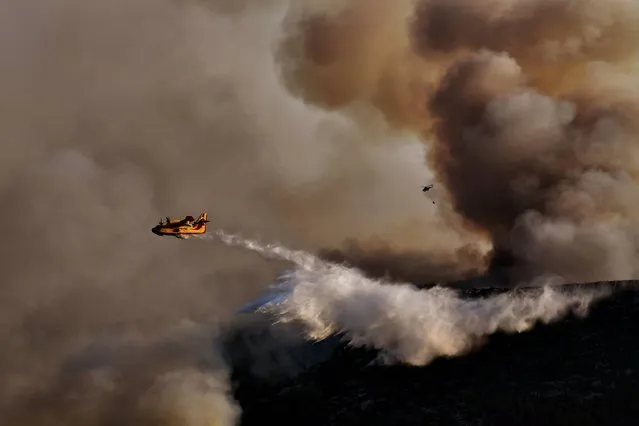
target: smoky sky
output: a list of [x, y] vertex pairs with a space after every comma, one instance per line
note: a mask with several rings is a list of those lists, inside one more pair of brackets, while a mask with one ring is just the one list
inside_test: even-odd
[[[637, 275], [637, 228], [636, 73], [637, 6], [631, 1], [498, 0], [486, 2], [424, 0], [158, 1], [49, 0], [41, 3], [7, 2], [0, 7], [1, 40], [0, 193], [4, 231], [0, 249], [3, 278], [0, 288], [0, 395], [3, 407], [37, 407], [24, 413], [52, 412], [47, 421], [83, 424], [136, 421], [139, 407], [153, 407], [174, 389], [206, 381], [212, 392], [224, 391], [224, 374], [202, 377], [180, 363], [178, 386], [165, 360], [163, 339], [192, 340], [177, 324], [216, 322], [256, 295], [283, 266], [206, 241], [187, 242], [156, 237], [149, 230], [160, 218], [209, 213], [210, 225], [306, 249], [326, 251], [380, 275], [380, 264], [401, 269], [397, 277], [424, 276], [440, 279], [485, 267], [481, 246], [485, 239], [516, 258], [520, 276], [554, 275], [573, 280], [628, 278]], [[77, 392], [77, 381], [65, 382], [65, 362], [73, 364], [85, 346], [115, 339], [121, 355], [137, 351], [130, 365], [104, 358], [102, 362], [127, 380], [105, 382], [114, 403], [96, 411], [101, 392], [70, 408], [41, 398], [19, 406], [29, 394], [56, 395], [59, 388]], [[164, 389], [143, 404], [146, 379]], [[128, 402], [129, 417], [111, 417], [119, 400]], [[418, 186], [435, 181], [434, 206]], [[150, 340], [132, 349], [121, 334]], [[39, 423], [37, 418], [17, 416], [14, 424]], [[198, 424], [199, 419], [176, 417], [174, 423]], [[101, 346], [87, 357], [104, 355]], [[144, 421], [154, 425], [155, 417], [143, 415]], [[190, 411], [185, 403], [174, 412]]]
[[636, 41], [639, 12], [636, 2], [621, 0], [603, 3], [590, 1], [500, 0], [486, 2], [423, 0], [388, 3], [352, 0], [332, 3], [321, 9], [311, 1], [294, 9], [286, 23], [290, 35], [278, 50], [287, 86], [297, 96], [323, 108], [352, 113], [362, 108], [375, 108], [394, 129], [418, 133], [428, 150], [425, 160], [443, 189], [451, 214], [469, 231], [491, 240], [496, 258], [513, 264], [513, 282], [549, 275], [572, 281], [636, 278], [638, 263], [636, 226], [638, 217], [637, 164]]
[[[190, 340], [174, 327], [184, 323], [215, 323], [255, 296], [285, 266], [209, 242], [158, 238], [149, 231], [160, 218], [209, 213], [211, 226], [309, 249], [335, 249], [351, 238], [364, 243], [379, 238], [395, 249], [453, 252], [466, 243], [462, 233], [441, 227], [444, 221], [418, 187], [432, 178], [415, 137], [394, 131], [373, 108], [358, 112], [376, 125], [361, 127], [350, 115], [319, 109], [289, 94], [282, 81], [276, 50], [288, 28], [281, 22], [289, 5], [287, 1], [111, 1], [49, 0], [45, 2], [7, 2], [0, 7], [1, 47], [0, 68], [1, 114], [0, 195], [4, 230], [0, 245], [3, 278], [0, 287], [0, 396], [3, 408], [26, 408], [12, 418], [15, 424], [37, 424], [41, 421], [88, 424], [133, 421], [145, 382], [152, 383], [166, 372], [163, 339]], [[101, 360], [112, 402], [127, 401], [130, 417], [115, 418], [109, 408], [91, 411], [105, 395], [95, 389], [74, 405], [61, 404], [55, 395], [75, 395], [103, 375], [66, 378], [66, 368], [85, 351]], [[132, 363], [124, 365], [104, 356], [101, 349], [113, 341], [119, 358], [133, 350]], [[185, 367], [178, 375], [187, 387], [201, 379]], [[202, 353], [215, 350], [198, 340]], [[143, 340], [131, 348], [127, 338]]]

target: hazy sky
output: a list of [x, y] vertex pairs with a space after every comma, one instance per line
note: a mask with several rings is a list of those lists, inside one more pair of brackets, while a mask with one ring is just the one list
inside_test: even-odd
[[[5, 273], [0, 287], [0, 396], [5, 405], [58, 372], [58, 362], [85, 343], [117, 331], [164, 335], [181, 321], [222, 318], [259, 293], [282, 266], [213, 243], [160, 238], [149, 232], [161, 217], [195, 215], [207, 209], [212, 226], [310, 249], [335, 248], [356, 240], [354, 254], [373, 252], [378, 262], [413, 267], [428, 258], [427, 274], [440, 278], [451, 266], [475, 268], [485, 263], [473, 243], [486, 236], [518, 258], [522, 273], [559, 275], [569, 279], [618, 279], [636, 276], [639, 208], [637, 134], [637, 83], [634, 62], [639, 19], [635, 1], [625, 0], [568, 2], [501, 0], [487, 2], [420, 0], [415, 11], [410, 0], [179, 1], [175, 0], [49, 0], [41, 2], [12, 1], [0, 6], [1, 49], [0, 184], [5, 231], [0, 242], [0, 265]], [[420, 185], [436, 180], [435, 205], [420, 193]], [[429, 146], [427, 156], [422, 152], [417, 136]], [[412, 261], [401, 263], [403, 253], [409, 251]]]

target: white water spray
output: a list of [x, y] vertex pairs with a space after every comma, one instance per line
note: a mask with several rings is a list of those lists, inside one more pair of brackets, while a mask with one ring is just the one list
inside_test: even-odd
[[289, 261], [293, 263], [298, 267], [304, 269], [315, 269], [324, 266], [325, 262], [313, 255], [304, 251], [288, 249], [282, 245], [273, 243], [268, 244], [260, 243], [254, 240], [244, 238], [238, 235], [228, 233], [222, 230], [216, 230], [209, 234], [195, 237], [199, 239], [212, 240], [218, 239], [228, 246], [240, 247], [257, 253], [267, 258]]
[[402, 362], [415, 365], [425, 365], [438, 356], [459, 356], [471, 350], [496, 331], [512, 333], [530, 330], [537, 322], [548, 323], [559, 320], [571, 312], [584, 317], [593, 303], [611, 294], [610, 289], [584, 290], [570, 292], [557, 290], [546, 283], [536, 291], [525, 294], [504, 294], [472, 300], [462, 298], [452, 289], [437, 287], [426, 290], [419, 290], [407, 283], [393, 283], [366, 278], [359, 270], [327, 262], [305, 252], [291, 250], [276, 244], [263, 244], [218, 230], [215, 234], [225, 244], [247, 248], [266, 256], [294, 262], [298, 267], [283, 274], [279, 280], [290, 290], [286, 295], [263, 307], [262, 311], [275, 315], [280, 321], [302, 323], [310, 338], [319, 340], [341, 332], [350, 345], [373, 347], [381, 350], [386, 362]]

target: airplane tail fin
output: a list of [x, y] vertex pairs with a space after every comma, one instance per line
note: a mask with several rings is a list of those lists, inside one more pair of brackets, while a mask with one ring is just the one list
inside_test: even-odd
[[206, 223], [210, 222], [208, 219], [208, 215], [206, 212], [202, 212], [198, 218], [197, 222], [202, 222], [206, 227]]

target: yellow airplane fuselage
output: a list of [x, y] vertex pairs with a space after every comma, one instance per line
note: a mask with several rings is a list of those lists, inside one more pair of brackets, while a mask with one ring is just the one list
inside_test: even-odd
[[206, 233], [206, 224], [208, 221], [206, 213], [204, 213], [192, 224], [186, 223], [186, 219], [177, 219], [167, 218], [167, 223], [161, 223], [152, 228], [153, 233], [160, 236], [173, 236], [181, 239], [185, 239], [192, 235], [200, 235]]

